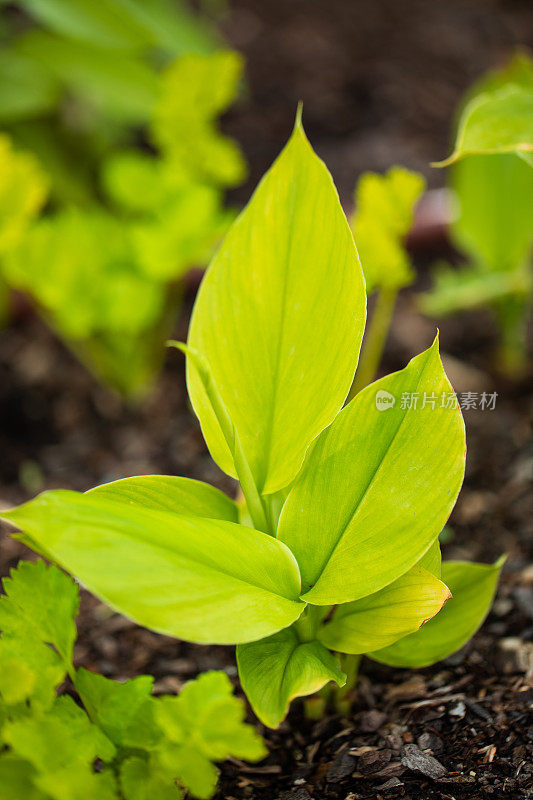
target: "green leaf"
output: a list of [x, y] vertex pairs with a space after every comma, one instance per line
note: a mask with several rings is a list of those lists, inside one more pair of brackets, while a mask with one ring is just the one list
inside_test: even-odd
[[[377, 591], [405, 573], [423, 556], [440, 532], [455, 502], [464, 474], [465, 444], [464, 424], [458, 408], [440, 407], [453, 394], [439, 358], [438, 343], [436, 339], [433, 346], [410, 361], [407, 367], [372, 384], [357, 395], [310, 448], [306, 463], [285, 504], [279, 521], [278, 538], [289, 546], [299, 562], [302, 578], [302, 600], [318, 605], [330, 605], [359, 599]], [[391, 402], [377, 408], [378, 391]]]
[[450, 655], [462, 647], [473, 635], [483, 622], [489, 611], [496, 590], [499, 577], [505, 556], [492, 565], [488, 565], [456, 561], [444, 562], [442, 566], [443, 579], [452, 592], [452, 599], [447, 602], [443, 610], [418, 631], [398, 641], [389, 647], [370, 653], [369, 656], [376, 661], [398, 667], [418, 668], [430, 665]]
[[190, 50], [211, 50], [216, 40], [205, 22], [191, 13], [182, 3], [165, 0], [150, 0], [150, 4], [138, 0], [100, 0], [96, 4], [92, 0], [21, 0], [26, 11], [45, 26], [66, 37], [114, 51], [142, 51], [157, 45], [172, 54]]
[[446, 159], [433, 165], [440, 167], [446, 166], [468, 155], [513, 153], [530, 157], [533, 152], [533, 90], [529, 87], [510, 85], [499, 90], [482, 94], [472, 99], [463, 110], [453, 153]]
[[441, 579], [441, 553], [439, 539], [437, 538], [422, 557], [417, 563], [417, 567], [422, 567], [428, 571], [437, 578]]
[[152, 755], [146, 758], [136, 756], [125, 759], [120, 768], [120, 784], [125, 800], [176, 800], [181, 800], [183, 795], [165, 769], [160, 765], [156, 756]]
[[45, 549], [49, 556], [70, 570], [93, 592], [114, 608], [142, 624], [157, 631], [200, 643], [236, 643], [260, 638], [288, 625], [298, 618], [305, 605], [298, 600], [300, 589], [298, 566], [288, 548], [268, 535], [230, 522], [156, 511], [92, 495], [66, 491], [55, 491], [46, 493], [12, 511], [1, 513], [4, 518], [21, 528], [37, 549]]
[[0, 783], [2, 800], [48, 800], [48, 796], [43, 793], [34, 785], [33, 780], [36, 774], [31, 765], [26, 761], [13, 756], [9, 753], [0, 755]]
[[236, 504], [218, 489], [200, 481], [182, 477], [158, 475], [149, 475], [122, 479], [95, 487], [88, 494], [128, 503], [133, 506], [140, 506], [147, 509], [201, 517], [238, 522], [238, 512]]
[[258, 761], [266, 756], [267, 752], [261, 738], [252, 726], [244, 723], [246, 709], [242, 700], [233, 696], [233, 689], [228, 677], [223, 671], [211, 671], [203, 674], [193, 681], [186, 683], [178, 697], [163, 697], [158, 699], [156, 706], [156, 718], [168, 740], [177, 744], [193, 744], [208, 760], [221, 761], [231, 756], [250, 761]]
[[418, 629], [442, 609], [443, 605], [451, 596], [448, 587], [425, 569], [416, 565], [404, 575], [378, 592], [356, 601], [340, 605], [336, 610], [332, 619], [319, 632], [319, 638], [329, 649], [345, 653], [360, 654], [387, 646]]
[[291, 701], [296, 697], [307, 696], [316, 692], [330, 681], [335, 681], [339, 687], [346, 683], [346, 676], [342, 671], [336, 658], [318, 641], [300, 641], [296, 631], [291, 627], [262, 640], [237, 647], [237, 660], [241, 684], [257, 717], [266, 725], [275, 729], [286, 716]]
[[37, 215], [45, 201], [48, 189], [48, 182], [39, 164], [32, 154], [14, 150], [11, 141], [6, 135], [0, 134], [0, 252], [2, 256], [17, 245], [31, 222]]
[[26, 56], [15, 52], [4, 44], [0, 56], [0, 118], [3, 123], [9, 123], [37, 115], [44, 114], [53, 110], [58, 103], [60, 92], [57, 80], [32, 59], [30, 54]]
[[425, 188], [425, 181], [422, 175], [400, 167], [392, 167], [384, 176], [372, 172], [364, 173], [359, 179], [356, 192], [356, 211], [351, 222], [359, 255], [364, 272], [368, 294], [377, 288], [399, 289], [412, 283], [414, 276], [409, 257], [404, 245], [404, 240], [411, 228], [415, 206]]
[[73, 41], [42, 30], [33, 30], [17, 39], [17, 53], [37, 63], [45, 74], [49, 74], [65, 88], [79, 96], [86, 106], [92, 123], [102, 114], [108, 126], [109, 120], [130, 125], [145, 124], [149, 119], [158, 95], [158, 77], [154, 69], [134, 55], [100, 48], [89, 44]]
[[[290, 483], [301, 466], [307, 448], [313, 438], [331, 422], [344, 402], [356, 367], [365, 318], [364, 283], [353, 240], [328, 171], [311, 148], [298, 122], [288, 144], [261, 182], [247, 207], [235, 222], [206, 273], [196, 301], [187, 343], [206, 360], [241, 443], [259, 492], [273, 493]], [[189, 361], [187, 375], [190, 396], [213, 458], [230, 475], [236, 476], [233, 460], [196, 368]]]
[[237, 144], [217, 131], [217, 118], [230, 104], [235, 96], [243, 68], [242, 56], [232, 51], [223, 51], [206, 56], [191, 53], [178, 59], [163, 72], [160, 81], [160, 95], [153, 112], [152, 123], [152, 137], [157, 145], [176, 168], [197, 179], [221, 186], [232, 186], [241, 183], [246, 174], [246, 165]]
[[440, 264], [433, 273], [434, 285], [430, 291], [418, 295], [417, 302], [423, 313], [431, 316], [442, 317], [461, 311], [469, 310], [518, 296], [527, 301], [531, 291], [531, 277], [528, 270], [517, 269], [513, 270], [488, 272], [477, 266], [458, 269], [446, 264]]
[[154, 701], [151, 695], [153, 684], [153, 676], [142, 676], [121, 683], [81, 668], [76, 671], [75, 686], [92, 721], [98, 725], [115, 745], [123, 747], [138, 748], [148, 748], [153, 746], [161, 736], [154, 723]]
[[[474, 262], [489, 270], [500, 272], [512, 270], [521, 265], [527, 263], [533, 242], [533, 171], [515, 154], [487, 156], [471, 156], [461, 160], [452, 168], [452, 184], [459, 202], [459, 216], [450, 228], [456, 245], [468, 254]], [[509, 196], [513, 198], [511, 204], [508, 200]]]
[[[7, 723], [4, 729], [5, 740], [17, 754], [27, 759], [38, 769], [45, 771], [49, 768], [59, 767], [67, 764], [72, 760], [80, 760], [90, 764], [98, 757], [107, 763], [115, 757], [116, 749], [99, 728], [91, 723], [83, 710], [79, 708], [71, 697], [64, 695], [57, 700], [53, 708], [44, 714]], [[59, 739], [65, 739], [58, 748]]]
[[46, 709], [50, 708], [55, 698], [55, 690], [64, 681], [66, 666], [52, 649], [34, 637], [34, 630], [30, 628], [26, 631], [22, 629], [16, 633], [4, 633], [0, 639], [0, 696], [8, 706], [30, 700], [34, 708]]
[[10, 577], [3, 580], [4, 596], [0, 597], [0, 629], [5, 632], [21, 635], [29, 635], [54, 646], [66, 665], [70, 667], [76, 634], [75, 620], [79, 605], [79, 591], [73, 580], [54, 566], [48, 566], [40, 560], [35, 563], [22, 561], [16, 569], [11, 571]]

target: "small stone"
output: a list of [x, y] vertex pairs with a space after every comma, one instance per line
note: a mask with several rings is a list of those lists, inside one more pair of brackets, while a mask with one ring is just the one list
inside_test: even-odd
[[449, 716], [459, 719], [463, 719], [465, 715], [466, 711], [466, 707], [464, 701], [459, 701], [451, 706], [448, 711]]
[[441, 778], [447, 773], [447, 769], [434, 757], [421, 751], [416, 745], [409, 744], [404, 747], [401, 763], [412, 771], [419, 772], [428, 777], [434, 780]]
[[345, 749], [338, 754], [330, 765], [326, 774], [326, 781], [334, 783], [342, 780], [354, 772], [356, 761], [354, 757], [349, 754]]
[[300, 788], [293, 792], [289, 791], [284, 792], [278, 796], [277, 800], [312, 800], [312, 798], [308, 791], [304, 788]]
[[434, 734], [430, 732], [426, 732], [417, 737], [417, 744], [420, 750], [430, 750], [434, 753], [442, 752], [444, 748], [443, 743], [439, 737]]
[[378, 791], [388, 791], [403, 786], [403, 783], [397, 777], [393, 777], [380, 786], [378, 787]]
[[375, 750], [367, 752], [360, 756], [357, 762], [357, 771], [364, 775], [368, 775], [380, 772], [383, 768], [391, 760], [391, 751], [387, 749], [383, 749], [381, 750]]
[[358, 723], [359, 730], [364, 733], [371, 733], [376, 731], [386, 722], [387, 718], [386, 714], [375, 709], [363, 713], [359, 716]]

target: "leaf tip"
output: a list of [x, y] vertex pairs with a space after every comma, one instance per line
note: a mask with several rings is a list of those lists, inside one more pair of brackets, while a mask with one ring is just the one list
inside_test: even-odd
[[303, 112], [303, 102], [304, 101], [300, 100], [297, 105], [296, 117], [295, 118], [294, 130], [300, 130], [303, 132], [302, 116]]

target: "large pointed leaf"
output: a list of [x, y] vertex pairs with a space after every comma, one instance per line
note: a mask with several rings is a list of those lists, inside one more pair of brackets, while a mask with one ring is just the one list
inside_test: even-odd
[[301, 642], [295, 630], [291, 627], [262, 640], [237, 647], [237, 659], [241, 684], [256, 715], [265, 724], [275, 729], [285, 717], [292, 699], [313, 694], [331, 680], [342, 686], [346, 683], [346, 676], [342, 671], [336, 658], [317, 640]]
[[533, 153], [533, 90], [529, 87], [510, 85], [497, 91], [484, 93], [472, 99], [464, 109], [459, 126], [457, 137], [453, 153], [446, 159], [433, 165], [441, 167], [448, 165], [468, 155], [481, 154], [516, 153], [530, 164]]
[[463, 480], [465, 449], [464, 425], [459, 409], [445, 406], [453, 392], [443, 370], [436, 340], [432, 347], [412, 360], [406, 368], [368, 386], [340, 413], [332, 425], [318, 437], [284, 506], [278, 528], [278, 538], [289, 546], [299, 562], [302, 578], [302, 598], [311, 603], [325, 605], [348, 602], [374, 593], [405, 573], [423, 556], [440, 532], [453, 506]]
[[294, 558], [286, 547], [268, 535], [230, 522], [168, 513], [138, 507], [92, 495], [66, 491], [48, 492], [2, 516], [23, 530], [30, 543], [69, 570], [93, 592], [114, 608], [142, 624], [157, 631], [200, 643], [238, 643], [260, 638], [291, 624], [305, 607], [297, 600], [300, 588], [298, 568]]
[[[234, 224], [208, 270], [197, 297], [187, 343], [205, 359], [241, 442], [260, 493], [273, 493], [289, 483], [299, 470], [309, 443], [333, 420], [347, 395], [357, 363], [365, 316], [365, 295], [363, 279], [353, 239], [327, 169], [312, 150], [299, 123], [290, 140], [257, 189], [251, 201]], [[188, 364], [189, 393], [214, 460], [229, 474], [236, 476], [233, 460], [194, 365]]]
[[206, 517], [234, 522], [238, 522], [238, 513], [236, 504], [218, 489], [200, 481], [176, 476], [148, 475], [122, 479], [98, 486], [91, 490], [89, 494], [120, 501], [158, 511], [166, 511], [185, 515]]
[[392, 666], [418, 668], [430, 665], [450, 655], [464, 645], [481, 625], [489, 611], [495, 593], [500, 572], [506, 558], [501, 558], [492, 565], [463, 562], [446, 562], [442, 565], [443, 579], [450, 588], [452, 596], [442, 611], [419, 630], [385, 648], [369, 654], [375, 660]]
[[[520, 158], [512, 154], [489, 156], [471, 156], [458, 162], [452, 169], [452, 184], [460, 204], [460, 214], [451, 227], [451, 232], [459, 248], [467, 252], [475, 263], [494, 271], [512, 270], [526, 261], [533, 242], [533, 170]], [[479, 280], [488, 280], [485, 272]], [[475, 286], [475, 290], [479, 293], [480, 287]]]
[[424, 568], [416, 566], [392, 583], [374, 594], [356, 601], [339, 605], [331, 621], [325, 625], [319, 633], [319, 639], [330, 649], [345, 653], [358, 654], [385, 647], [418, 629], [441, 610], [442, 606], [451, 596], [448, 587]]

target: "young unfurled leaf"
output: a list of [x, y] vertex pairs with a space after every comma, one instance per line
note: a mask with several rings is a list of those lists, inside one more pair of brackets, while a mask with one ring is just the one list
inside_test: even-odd
[[300, 581], [297, 563], [286, 546], [266, 534], [226, 521], [161, 512], [94, 495], [65, 491], [46, 492], [15, 510], [1, 515], [23, 530], [36, 549], [43, 549], [55, 560], [71, 571], [92, 591], [118, 610], [151, 629], [195, 642], [236, 643], [261, 638], [292, 623], [301, 613], [305, 605], [299, 601]]
[[31, 637], [53, 646], [61, 657], [65, 665], [70, 665], [76, 633], [75, 619], [78, 611], [79, 599], [78, 589], [74, 582], [60, 570], [53, 566], [48, 566], [40, 560], [35, 563], [22, 562], [16, 570], [12, 570], [10, 577], [3, 580], [5, 595], [0, 598], [0, 630], [5, 633]]
[[214, 487], [201, 481], [176, 476], [148, 475], [122, 479], [98, 486], [91, 490], [89, 494], [125, 502], [133, 506], [139, 506], [158, 511], [165, 511], [194, 516], [238, 522], [238, 510], [235, 502]]
[[[286, 501], [279, 521], [278, 538], [288, 545], [298, 560], [302, 577], [302, 600], [320, 605], [343, 603], [374, 593], [402, 575], [419, 560], [438, 536], [455, 502], [464, 474], [465, 440], [464, 424], [456, 403], [446, 405], [454, 395], [441, 364], [437, 339], [432, 347], [412, 360], [405, 369], [380, 380], [361, 391], [311, 447], [303, 470]], [[388, 405], [379, 405], [383, 397]]]
[[336, 610], [332, 619], [319, 632], [319, 639], [331, 650], [353, 654], [361, 654], [387, 646], [418, 629], [426, 622], [439, 612], [444, 604], [451, 596], [448, 587], [422, 567], [416, 566], [392, 583], [375, 593], [354, 602], [342, 604]]
[[531, 165], [533, 160], [533, 90], [529, 87], [510, 85], [499, 90], [482, 94], [472, 99], [465, 108], [461, 117], [454, 151], [448, 158], [433, 165], [446, 166], [468, 155], [515, 153]]
[[414, 209], [425, 187], [425, 180], [421, 175], [400, 167], [393, 167], [384, 175], [373, 173], [364, 173], [359, 179], [356, 192], [356, 210], [351, 223], [366, 282], [368, 294], [378, 287], [397, 290], [412, 283], [414, 275], [404, 241], [412, 225]]
[[444, 562], [442, 566], [443, 581], [449, 586], [452, 596], [442, 611], [419, 630], [383, 649], [370, 653], [370, 657], [376, 660], [393, 666], [418, 668], [430, 665], [450, 655], [464, 645], [473, 635], [480, 626], [488, 613], [495, 593], [500, 572], [506, 558], [501, 558], [492, 565], [488, 565], [464, 562]]
[[142, 676], [121, 683], [81, 668], [76, 672], [75, 686], [92, 721], [96, 723], [116, 746], [132, 748], [151, 748], [160, 739], [161, 735], [154, 722], [154, 700], [151, 696], [153, 681], [152, 676]]
[[[236, 430], [259, 491], [268, 495], [289, 484], [300, 468], [308, 445], [333, 419], [347, 395], [357, 363], [365, 316], [364, 284], [353, 240], [326, 167], [314, 154], [299, 123], [286, 147], [260, 184], [246, 209], [234, 224], [208, 270], [197, 297], [187, 343], [205, 359]], [[190, 395], [213, 458], [227, 473], [236, 476], [233, 460], [195, 367], [188, 362], [187, 376]]]
[[346, 676], [342, 671], [336, 658], [318, 641], [301, 641], [295, 630], [291, 627], [260, 641], [237, 646], [237, 659], [241, 684], [255, 713], [262, 722], [275, 729], [286, 716], [291, 701], [295, 698], [312, 694], [317, 691], [330, 681], [335, 681], [338, 686], [343, 686], [346, 681]]

